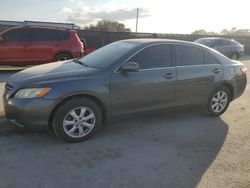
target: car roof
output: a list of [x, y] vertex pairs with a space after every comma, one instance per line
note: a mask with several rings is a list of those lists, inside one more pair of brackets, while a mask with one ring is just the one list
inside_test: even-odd
[[[221, 37], [205, 37], [203, 38], [199, 38], [199, 39], [210, 40], [215, 40], [220, 39], [227, 40], [234, 41], [234, 39], [230, 39]], [[198, 39], [197, 39], [197, 40], [198, 40]]]
[[146, 46], [152, 44], [153, 44], [170, 43], [191, 45], [194, 46], [199, 47], [203, 49], [209, 50], [210, 52], [210, 49], [206, 46], [205, 45], [194, 42], [186, 41], [182, 40], [168, 39], [152, 38], [136, 38], [134, 39], [129, 39], [117, 41], [117, 42], [132, 43], [138, 44], [140, 46]]
[[23, 29], [31, 28], [40, 29], [46, 29], [50, 30], [65, 31], [75, 31], [70, 29], [64, 28], [51, 27], [47, 26], [20, 26], [16, 27], [12, 27], [2, 32], [10, 31], [8, 30]]
[[169, 39], [152, 38], [151, 38], [134, 38], [136, 39], [131, 39], [121, 40], [117, 42], [129, 42], [136, 43], [147, 44], [162, 43], [177, 43], [186, 44], [197, 45], [197, 43], [186, 41], [181, 40]]
[[137, 43], [137, 44], [146, 46], [152, 44], [170, 43], [181, 44], [185, 44], [198, 47], [213, 54], [216, 58], [218, 60], [222, 63], [225, 64], [223, 63], [228, 62], [232, 61], [230, 60], [223, 55], [221, 54], [217, 51], [202, 44], [197, 43], [193, 42], [179, 40], [169, 39], [150, 38], [142, 38], [138, 39], [138, 38], [136, 39], [130, 39], [118, 41], [116, 42], [133, 43]]

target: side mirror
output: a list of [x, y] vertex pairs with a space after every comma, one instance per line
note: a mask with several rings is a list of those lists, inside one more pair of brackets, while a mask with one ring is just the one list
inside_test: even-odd
[[0, 36], [0, 42], [3, 42], [4, 40], [2, 36]]
[[128, 62], [122, 66], [121, 69], [122, 71], [129, 72], [135, 72], [139, 70], [139, 66], [138, 63], [134, 62]]

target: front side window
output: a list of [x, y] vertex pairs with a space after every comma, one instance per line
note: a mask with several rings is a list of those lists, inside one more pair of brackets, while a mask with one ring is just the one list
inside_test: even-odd
[[22, 29], [14, 29], [16, 30], [11, 30], [4, 34], [4, 37], [3, 37], [6, 42], [21, 42], [28, 41], [29, 39], [29, 35], [27, 30], [26, 29], [20, 30]]
[[203, 52], [202, 50], [198, 48], [193, 46], [183, 45], [176, 45], [176, 60], [177, 66], [181, 66], [196, 65], [200, 65], [204, 64], [204, 57]]
[[78, 60], [86, 66], [100, 68], [105, 68], [113, 64], [127, 54], [135, 49], [139, 44], [135, 43], [125, 42], [116, 42], [105, 46], [83, 57]]
[[194, 42], [208, 46], [210, 46], [212, 42], [212, 40], [211, 39], [207, 39], [202, 38], [198, 39]]
[[222, 46], [223, 45], [221, 40], [219, 39], [215, 40], [214, 41], [211, 46], [211, 47], [215, 47]]
[[148, 47], [137, 54], [131, 59], [129, 61], [138, 63], [140, 69], [162, 68], [171, 66], [171, 46], [168, 44], [158, 44], [160, 45], [156, 45]]

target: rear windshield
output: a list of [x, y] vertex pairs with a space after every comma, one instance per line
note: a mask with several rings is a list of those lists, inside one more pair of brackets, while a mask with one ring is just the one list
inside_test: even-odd
[[93, 52], [88, 55], [83, 57], [84, 58], [79, 59], [79, 61], [88, 66], [92, 67], [101, 68], [105, 68], [113, 64], [122, 57], [134, 49], [138, 44], [134, 43], [116, 42], [105, 46]]

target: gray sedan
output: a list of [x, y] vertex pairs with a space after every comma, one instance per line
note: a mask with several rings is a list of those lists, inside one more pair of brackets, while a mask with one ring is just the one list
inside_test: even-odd
[[202, 38], [198, 39], [195, 41], [194, 42], [205, 45], [214, 49], [231, 59], [235, 60], [239, 59], [243, 54], [244, 56], [244, 46], [238, 42], [232, 39], [220, 38], [215, 37], [211, 37], [209, 38]]
[[216, 51], [199, 44], [181, 41], [157, 39], [133, 39], [112, 43], [78, 60], [70, 60], [42, 65], [27, 69], [13, 75], [7, 82], [4, 94], [4, 103], [6, 118], [13, 124], [19, 127], [40, 130], [53, 130], [58, 137], [71, 142], [76, 142], [86, 140], [100, 128], [104, 122], [113, 117], [121, 115], [188, 105], [204, 107], [209, 115], [218, 116], [225, 112], [231, 101], [242, 94], [246, 86], [246, 67], [240, 62], [230, 60]]

